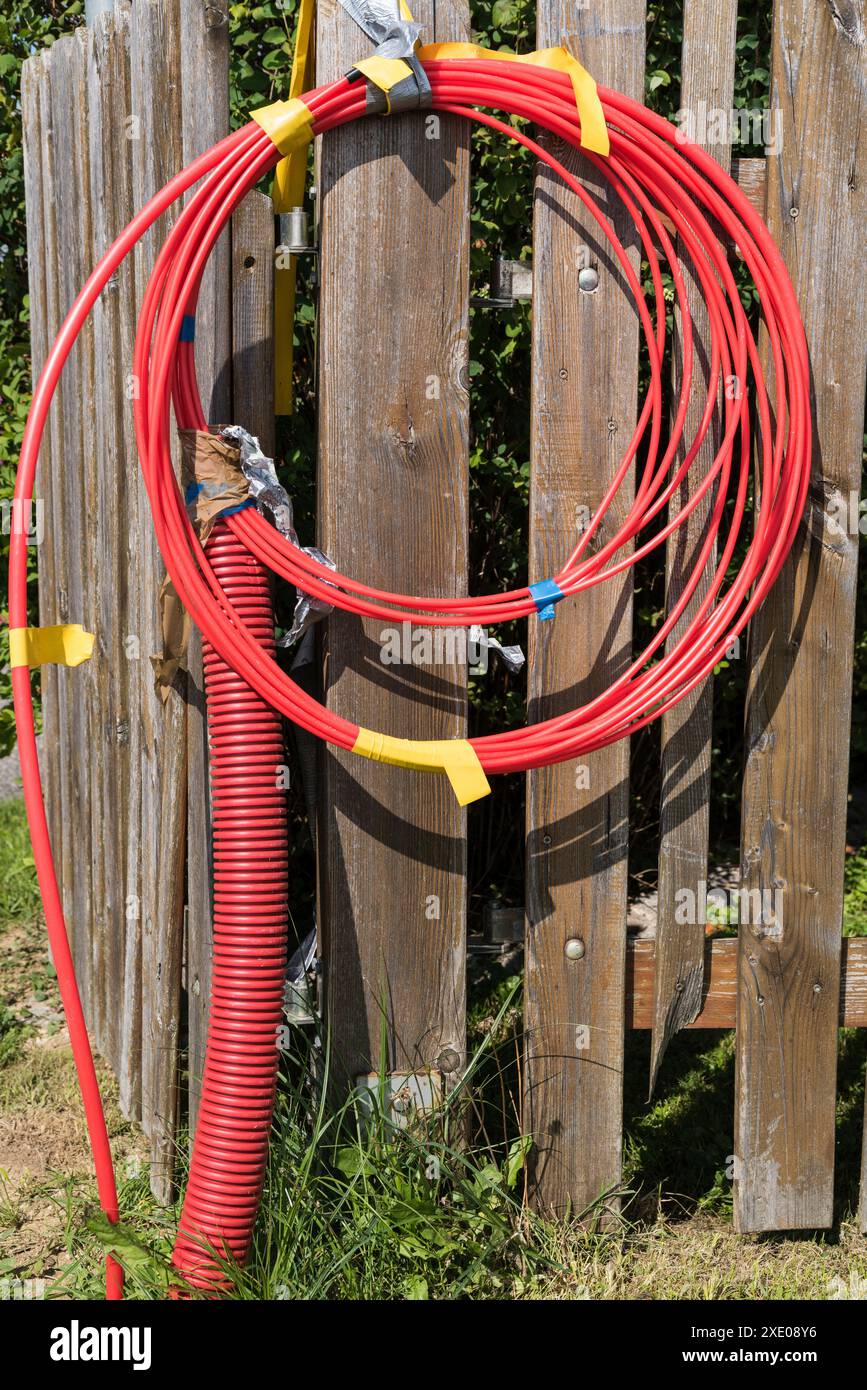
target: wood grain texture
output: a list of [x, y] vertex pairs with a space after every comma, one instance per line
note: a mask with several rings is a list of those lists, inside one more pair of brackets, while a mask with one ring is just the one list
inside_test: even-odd
[[[134, 400], [132, 369], [137, 316], [135, 259], [130, 257], [118, 270], [113, 293], [117, 300], [115, 336], [119, 414], [116, 426], [116, 490], [122, 494], [125, 525], [118, 536], [119, 564], [126, 574], [125, 587], [120, 587], [125, 610], [117, 616], [123, 671], [119, 690], [128, 710], [128, 752], [124, 752], [123, 714], [116, 728], [118, 756], [124, 756], [129, 780], [115, 776], [114, 800], [124, 797], [128, 804], [125, 860], [120, 859], [126, 882], [122, 975], [114, 1004], [119, 1014], [117, 1067], [122, 1110], [131, 1118], [141, 1115], [142, 1013], [141, 908], [143, 897], [141, 837], [144, 751], [142, 701], [150, 701], [148, 649], [142, 647], [141, 610], [138, 576], [142, 544], [152, 544], [150, 517], [140, 472], [134, 426]], [[110, 47], [113, 130], [111, 169], [112, 217], [115, 232], [121, 229], [135, 212], [133, 161], [136, 145], [132, 138], [131, 21], [129, 5], [116, 0], [114, 34]]]
[[[531, 1177], [534, 1201], [545, 1210], [579, 1212], [620, 1182], [628, 818], [628, 742], [530, 774], [527, 785], [527, 896], [524, 1130], [534, 1136]], [[537, 176], [534, 229], [534, 289], [530, 525], [530, 581], [554, 575], [576, 542], [582, 508], [596, 509], [634, 429], [637, 402], [638, 320], [628, 287], [579, 202], [545, 165]], [[594, 588], [558, 607], [553, 622], [530, 621], [528, 676], [531, 723], [583, 705], [608, 687], [631, 659], [632, 581], [627, 577]], [[645, 5], [637, 0], [603, 0], [589, 8], [563, 0], [545, 0], [538, 8], [537, 47], [566, 43], [598, 80], [640, 99], [644, 76]], [[637, 265], [636, 230], [606, 183], [579, 153], [553, 142], [559, 156], [587, 183]], [[633, 485], [629, 478], [597, 533], [602, 544], [623, 521]], [[599, 270], [599, 289], [590, 295], [577, 288], [582, 244]], [[585, 941], [584, 959], [567, 960], [563, 944], [576, 935]]]
[[[32, 378], [35, 385], [51, 343], [52, 306], [48, 292], [54, 277], [49, 278], [44, 269], [49, 220], [53, 215], [52, 199], [44, 194], [49, 181], [43, 170], [50, 156], [51, 131], [42, 124], [48, 84], [46, 69], [49, 55], [41, 53], [22, 64], [21, 105], [29, 283]], [[59, 622], [59, 579], [54, 510], [58, 485], [52, 468], [51, 449], [51, 423], [43, 435], [36, 476], [34, 522], [43, 530], [39, 553], [39, 622], [46, 626]], [[57, 668], [49, 665], [41, 670], [42, 733], [40, 763], [50, 840], [55, 853], [58, 877], [62, 868], [62, 844], [63, 824], [60, 746], [61, 732]]]
[[[188, 653], [188, 707], [187, 952], [190, 1126], [194, 1131], [204, 1062], [210, 993], [212, 946], [212, 882], [208, 754], [200, 637], [194, 629]], [[228, 0], [178, 0], [180, 72], [197, 76], [181, 84], [182, 165], [188, 164], [229, 133], [228, 86]], [[203, 409], [208, 423], [231, 423], [231, 371], [230, 232], [225, 231], [214, 248], [204, 274], [197, 308], [196, 369]]]
[[[47, 489], [46, 536], [39, 565], [44, 566], [49, 553], [54, 574], [53, 620], [63, 623], [69, 620], [68, 569], [68, 534], [65, 524], [63, 409], [63, 392], [71, 389], [69, 381], [62, 376], [50, 408], [45, 434], [49, 454], [42, 453], [41, 472], [44, 486], [48, 460], [52, 469], [52, 482]], [[63, 668], [55, 668], [48, 692], [56, 700], [56, 743], [45, 742], [41, 761], [48, 775], [47, 787], [58, 797], [55, 831], [51, 844], [65, 913], [71, 896], [73, 829], [67, 810], [72, 800], [72, 777], [70, 763], [69, 686]], [[56, 190], [55, 132], [51, 70], [53, 51], [46, 51], [39, 60], [39, 104], [41, 148], [42, 228], [43, 248], [59, 246]], [[55, 340], [64, 313], [59, 256], [43, 254], [41, 282], [37, 287], [37, 297], [43, 305], [48, 345]], [[66, 919], [74, 960], [77, 952], [75, 927]]]
[[[713, 685], [707, 680], [661, 718], [662, 789], [661, 796], [655, 1015], [651, 1053], [650, 1090], [652, 1094], [663, 1054], [671, 1037], [695, 1017], [701, 1006], [704, 965], [704, 922], [679, 922], [678, 893], [689, 892], [698, 903], [707, 882]], [[686, 111], [732, 110], [738, 0], [685, 0], [680, 109]], [[711, 334], [703, 291], [681, 240], [676, 247], [683, 271], [687, 303], [694, 334], [694, 363], [690, 403], [684, 424], [683, 441], [672, 466], [680, 467], [700, 425], [709, 385]], [[666, 554], [666, 600], [668, 612], [681, 598], [706, 537], [716, 493], [714, 489], [668, 539]], [[695, 494], [713, 463], [721, 438], [719, 414], [669, 508], [669, 518], [675, 517]], [[695, 592], [666, 643], [669, 652], [682, 638], [709, 590], [717, 558], [714, 546]], [[678, 402], [683, 376], [683, 347], [680, 315], [676, 313], [674, 343], [674, 401]], [[730, 144], [703, 142], [724, 169], [730, 164]], [[696, 119], [697, 138], [703, 125]]]
[[767, 160], [763, 157], [740, 158], [732, 159], [731, 173], [752, 206], [764, 221], [767, 214]]
[[[95, 970], [94, 949], [100, 933], [92, 928], [91, 912], [93, 872], [89, 749], [90, 741], [90, 689], [93, 673], [84, 668], [58, 668], [58, 684], [64, 693], [61, 756], [64, 765], [63, 902], [87, 1023], [101, 1041], [100, 979]], [[58, 248], [56, 276], [58, 318], [65, 316], [90, 268], [86, 261], [89, 242], [89, 189], [84, 186], [85, 169], [81, 151], [88, 148], [84, 119], [85, 47], [79, 34], [60, 37], [51, 50], [48, 73], [52, 136], [51, 197], [54, 204], [54, 245]], [[68, 357], [60, 393], [57, 450], [52, 437], [52, 458], [57, 460], [58, 506], [55, 515], [60, 556], [62, 621], [81, 621], [93, 631], [89, 567], [90, 546], [85, 539], [86, 456], [93, 410], [93, 327], [87, 323]]]
[[836, 1066], [848, 756], [857, 552], [857, 538], [832, 521], [834, 502], [858, 487], [865, 379], [863, 324], [867, 302], [862, 264], [865, 197], [864, 17], [863, 6], [778, 0], [774, 20], [771, 101], [781, 125], [782, 151], [768, 161], [768, 224], [788, 264], [802, 311], [811, 355], [815, 424], [812, 488], [797, 544], [772, 593], [752, 625], [742, 828], [743, 886], [767, 894], [774, 910], [740, 929], [735, 1145], [740, 1175], [735, 1182], [735, 1224], [740, 1231], [825, 1227], [832, 1221]]
[[[738, 985], [738, 947], [736, 938], [718, 938], [706, 944], [702, 995], [699, 1014], [685, 1027], [696, 1029], [733, 1029], [736, 1025]], [[628, 1028], [647, 1029], [653, 1026], [655, 955], [655, 941], [639, 939], [628, 942], [627, 950], [626, 999], [626, 1020]], [[841, 960], [841, 986], [839, 1016], [839, 1025], [851, 1028], [867, 1026], [867, 938], [844, 938]]]
[[[320, 159], [322, 279], [319, 320], [319, 542], [343, 571], [393, 590], [451, 596], [467, 590], [468, 405], [467, 372], [469, 132], [453, 117], [430, 121], [413, 114], [403, 118], [366, 120], [324, 138]], [[319, 841], [319, 910], [334, 1068], [341, 1081], [374, 1068], [404, 1070], [443, 1064], [447, 1078], [457, 1076], [465, 1055], [465, 817], [445, 778], [375, 764], [326, 750]], [[363, 622], [335, 611], [328, 619], [325, 677], [328, 705], [338, 713], [393, 735], [426, 739], [463, 735], [466, 729], [466, 665], [384, 665], [380, 658], [382, 621]], [[334, 0], [320, 5], [317, 24], [317, 82], [337, 78], [370, 44]], [[469, 8], [459, 0], [435, 7], [428, 0], [414, 11], [428, 40], [469, 38]], [[379, 1057], [383, 1027], [387, 1056]]]
[[[165, 571], [153, 534], [147, 500], [137, 476], [138, 536], [136, 631], [140, 640], [137, 673], [140, 697], [142, 779], [140, 821], [141, 897], [142, 1123], [151, 1145], [151, 1188], [159, 1200], [171, 1200], [177, 1101], [177, 1058], [180, 1012], [180, 977], [183, 924], [183, 874], [186, 813], [186, 682], [179, 678], [164, 707], [154, 690], [149, 657], [162, 648], [157, 595]], [[168, 0], [137, 0], [131, 11], [130, 50], [131, 74], [130, 136], [132, 145], [133, 199], [138, 208], [182, 166], [179, 21], [177, 5]], [[135, 296], [140, 304], [154, 261], [171, 223], [168, 213], [138, 243], [135, 254]]]
[[[127, 852], [133, 823], [137, 823], [138, 799], [132, 788], [137, 779], [139, 691], [131, 681], [125, 638], [130, 595], [129, 529], [137, 523], [129, 457], [124, 425], [128, 405], [122, 387], [131, 361], [128, 329], [134, 289], [133, 264], [128, 258], [114, 275], [93, 309], [95, 420], [93, 455], [96, 477], [89, 514], [96, 651], [91, 665], [94, 679], [91, 737], [93, 894], [92, 928], [102, 942], [103, 1024], [99, 1047], [119, 1077], [123, 1107], [130, 1112], [134, 1088], [129, 1057], [138, 1051], [130, 1036], [141, 1027], [135, 1002], [128, 1013], [124, 989], [128, 909], [139, 898], [138, 857], [133, 864]], [[91, 265], [102, 256], [131, 217], [130, 152], [125, 123], [128, 112], [128, 14], [102, 14], [90, 32], [87, 53], [88, 161], [91, 238], [88, 254]]]

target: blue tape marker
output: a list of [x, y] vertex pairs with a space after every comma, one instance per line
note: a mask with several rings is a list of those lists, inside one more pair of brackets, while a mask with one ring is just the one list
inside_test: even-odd
[[540, 620], [549, 620], [554, 618], [554, 605], [566, 596], [555, 580], [548, 579], [529, 585], [529, 591], [538, 612]]
[[185, 315], [182, 319], [179, 335], [179, 342], [193, 343], [195, 339], [195, 316]]
[[249, 498], [238, 504], [223, 510], [218, 514], [222, 517], [229, 516], [248, 508], [255, 506], [255, 499]]
[[[185, 493], [185, 500], [188, 506], [192, 504], [200, 494], [206, 490], [208, 485], [204, 483], [193, 481], [188, 486]], [[250, 497], [241, 502], [224, 509], [217, 515], [228, 516], [247, 508], [255, 505], [255, 500]]]

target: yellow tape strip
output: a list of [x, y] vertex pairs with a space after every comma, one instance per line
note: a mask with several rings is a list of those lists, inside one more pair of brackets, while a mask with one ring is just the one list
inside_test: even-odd
[[444, 59], [485, 59], [516, 62], [540, 66], [567, 73], [571, 79], [581, 126], [581, 147], [607, 157], [610, 152], [610, 143], [606, 123], [595, 80], [564, 46], [535, 51], [527, 54], [516, 54], [499, 50], [490, 50], [474, 44], [455, 42], [446, 42], [419, 46], [417, 55], [421, 61]]
[[459, 803], [462, 807], [490, 793], [490, 786], [475, 751], [467, 740], [431, 740], [427, 741], [402, 739], [360, 728], [352, 751], [373, 760], [421, 771], [446, 772]]
[[38, 628], [23, 628], [9, 629], [11, 667], [27, 666], [33, 668], [49, 663], [73, 667], [79, 665], [91, 657], [95, 641], [94, 634], [85, 631], [79, 623]]
[[374, 55], [368, 58], [354, 63], [353, 67], [360, 72], [375, 86], [387, 94], [395, 85], [412, 74], [412, 69], [405, 60], [397, 58], [387, 58]]
[[278, 101], [250, 112], [251, 119], [261, 126], [284, 156], [305, 148], [313, 137], [311, 112], [301, 99], [294, 98], [287, 101]]

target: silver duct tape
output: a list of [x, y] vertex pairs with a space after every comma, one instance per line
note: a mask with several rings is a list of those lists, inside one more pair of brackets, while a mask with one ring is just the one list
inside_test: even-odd
[[[413, 45], [423, 26], [402, 19], [399, 0], [338, 0], [342, 7], [346, 12], [375, 44], [380, 44], [398, 28], [417, 31], [412, 40]], [[411, 43], [408, 53], [390, 53], [385, 56], [410, 56], [412, 51]]]
[[375, 44], [375, 56], [406, 61], [413, 70], [410, 75], [390, 89], [388, 95], [368, 81], [366, 101], [366, 109], [369, 114], [397, 113], [406, 110], [432, 107], [432, 96], [429, 82], [422, 65], [415, 56], [415, 47], [424, 26], [416, 22], [402, 18], [399, 0], [338, 0], [344, 10]]
[[525, 656], [520, 646], [516, 645], [504, 645], [496, 638], [487, 633], [480, 625], [472, 625], [469, 630], [469, 643], [477, 650], [486, 650], [490, 652], [496, 652], [509, 671], [515, 673], [521, 670], [525, 663]]
[[[311, 595], [296, 587], [296, 601], [292, 624], [289, 630], [277, 640], [277, 646], [282, 649], [290, 648], [306, 633], [311, 626], [332, 611], [333, 605]], [[336, 570], [336, 564], [317, 547], [298, 547], [323, 565], [332, 570]]]
[[386, 114], [393, 115], [405, 111], [432, 108], [432, 93], [427, 76], [421, 63], [416, 57], [412, 56], [383, 53], [383, 44], [376, 49], [377, 56], [400, 56], [412, 70], [408, 76], [385, 92], [371, 82], [367, 83], [365, 107], [367, 114]]
[[[257, 438], [239, 426], [227, 426], [221, 432], [222, 436], [235, 444], [239, 449], [241, 469], [249, 483], [249, 490], [260, 511], [270, 514], [276, 529], [295, 547], [331, 570], [337, 569], [335, 563], [317, 548], [301, 546], [295, 529], [292, 501], [277, 477], [274, 461], [264, 454]], [[296, 601], [291, 628], [276, 643], [281, 648], [291, 647], [311, 626], [332, 611], [333, 605], [311, 595], [296, 586]]]

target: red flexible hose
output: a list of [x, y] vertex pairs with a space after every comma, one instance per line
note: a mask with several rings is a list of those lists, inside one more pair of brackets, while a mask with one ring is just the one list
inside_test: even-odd
[[[277, 1076], [277, 1032], [281, 1019], [286, 959], [288, 906], [286, 800], [277, 777], [284, 760], [282, 720], [205, 642], [203, 650], [211, 767], [214, 944], [210, 1023], [193, 1155], [173, 1260], [191, 1286], [213, 1291], [225, 1285], [225, 1276], [210, 1252], [241, 1262], [246, 1259], [263, 1180]], [[252, 636], [271, 656], [275, 652], [274, 617], [269, 574], [220, 520], [204, 549], [225, 593], [241, 614]]]
[[[663, 542], [705, 497], [711, 497], [711, 524], [678, 599], [648, 646], [610, 688], [586, 706], [527, 728], [472, 741], [486, 772], [523, 770], [564, 760], [627, 736], [658, 717], [706, 678], [768, 593], [794, 540], [809, 486], [812, 439], [806, 342], [791, 281], [773, 240], [739, 188], [708, 155], [661, 118], [616, 92], [598, 89], [611, 139], [611, 157], [588, 156], [633, 217], [651, 280], [652, 316], [627, 253], [591, 195], [547, 148], [478, 105], [528, 119], [575, 147], [581, 140], [570, 77], [538, 67], [454, 58], [426, 63], [435, 109], [473, 119], [518, 141], [559, 174], [593, 218], [635, 299], [651, 378], [635, 429], [601, 505], [554, 579], [568, 597], [622, 572]], [[394, 594], [326, 568], [293, 547], [251, 510], [231, 516], [203, 551], [187, 516], [171, 464], [171, 404], [180, 426], [204, 428], [192, 345], [178, 342], [183, 316], [194, 315], [201, 277], [211, 249], [232, 211], [279, 157], [269, 137], [253, 122], [203, 156], [152, 199], [101, 260], [69, 312], [38, 381], [21, 451], [15, 496], [24, 503], [32, 497], [38, 451], [53, 391], [72, 344], [102, 287], [147, 227], [198, 179], [205, 179], [177, 220], [159, 255], [142, 305], [134, 366], [141, 390], [135, 406], [137, 440], [158, 542], [174, 586], [207, 642], [220, 870], [217, 885], [219, 971], [200, 1122], [175, 1262], [206, 1285], [217, 1277], [202, 1252], [201, 1239], [244, 1258], [261, 1180], [276, 1062], [274, 1042], [281, 937], [276, 918], [285, 912], [285, 866], [278, 855], [254, 873], [249, 866], [281, 828], [275, 802], [248, 800], [249, 751], [262, 771], [276, 749], [270, 722], [280, 712], [337, 747], [352, 748], [359, 728], [318, 704], [277, 667], [264, 603], [263, 566], [346, 611], [427, 625], [492, 623], [535, 614], [531, 590], [449, 600]], [[108, 1143], [51, 860], [35, 746], [29, 675], [25, 667], [12, 675], [26, 802], [40, 884], [83, 1094], [103, 1206], [114, 1221], [117, 1207]], [[710, 369], [699, 428], [690, 442], [682, 438], [694, 373], [693, 333], [682, 275], [662, 215], [671, 221], [708, 304]], [[663, 452], [664, 263], [671, 275], [682, 324], [683, 373], [668, 445]], [[755, 343], [716, 225], [736, 244], [754, 280], [762, 310], [776, 390], [773, 414]], [[365, 115], [365, 83], [345, 78], [305, 95], [317, 136]], [[710, 430], [722, 384], [724, 400], [717, 454], [681, 511], [637, 544], [680, 487]], [[592, 554], [589, 545], [641, 449], [645, 459], [624, 524]], [[27, 623], [26, 538], [13, 534], [10, 561], [10, 624]], [[759, 428], [753, 535], [737, 573], [730, 569], [749, 501], [752, 459], [750, 394]], [[665, 647], [702, 578], [718, 542], [718, 559], [706, 593], [684, 634]], [[120, 1293], [113, 1270], [109, 1297]]]

